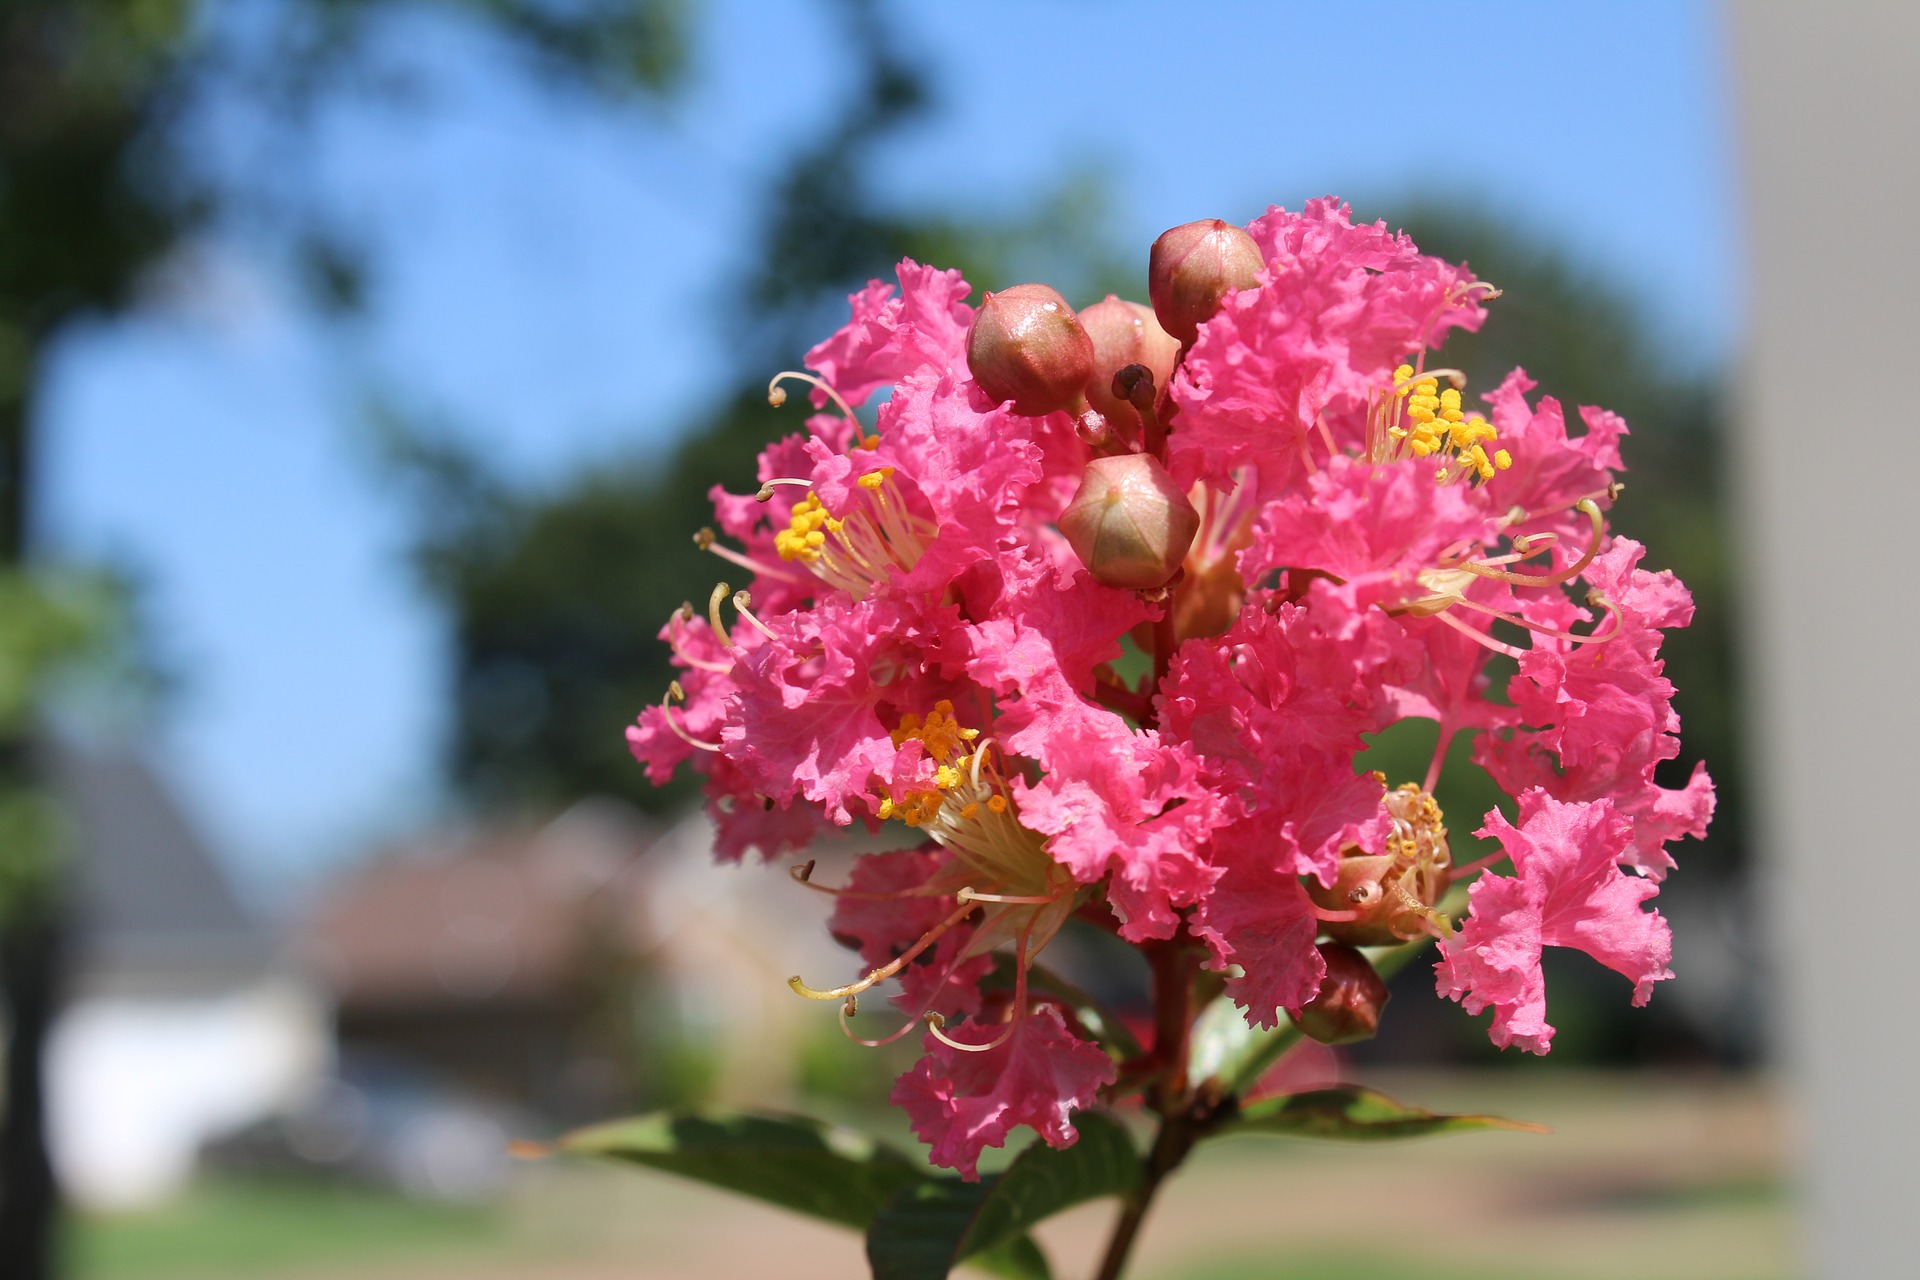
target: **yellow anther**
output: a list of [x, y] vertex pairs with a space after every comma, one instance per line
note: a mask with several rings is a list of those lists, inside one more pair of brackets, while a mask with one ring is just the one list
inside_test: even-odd
[[1503, 470], [1510, 468], [1512, 464], [1512, 459], [1508, 451], [1504, 449], [1498, 449], [1493, 456], [1493, 461], [1498, 469]]
[[873, 491], [878, 491], [894, 472], [894, 467], [884, 467], [860, 476], [857, 481], [858, 485]]
[[823, 527], [833, 525], [824, 506], [815, 494], [809, 493], [792, 511], [788, 528], [775, 535], [775, 548], [783, 560], [811, 562], [819, 558], [825, 545], [825, 536], [821, 531]]

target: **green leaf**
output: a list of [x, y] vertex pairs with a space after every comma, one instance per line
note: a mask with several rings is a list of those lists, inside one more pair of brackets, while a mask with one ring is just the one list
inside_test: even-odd
[[1546, 1127], [1489, 1115], [1469, 1114], [1461, 1115], [1439, 1114], [1403, 1104], [1383, 1094], [1359, 1086], [1317, 1090], [1269, 1098], [1250, 1104], [1219, 1130], [1224, 1134], [1250, 1132], [1347, 1141], [1376, 1141], [1414, 1138], [1449, 1132], [1497, 1129], [1545, 1133]]
[[1056, 1213], [1095, 1198], [1127, 1195], [1139, 1187], [1141, 1164], [1130, 1138], [1117, 1123], [1095, 1112], [1076, 1117], [1077, 1143], [1061, 1151], [1037, 1142], [1021, 1153], [1003, 1173], [972, 1184], [944, 1178], [903, 1190], [877, 1215], [868, 1234], [867, 1251], [875, 1280], [938, 1280], [966, 1260], [1006, 1275], [1041, 1278], [1048, 1276], [1044, 1258], [1030, 1243], [1020, 1245], [1030, 1227]]
[[901, 1153], [860, 1134], [803, 1117], [756, 1113], [708, 1113], [660, 1112], [580, 1130], [560, 1140], [553, 1149], [563, 1153], [624, 1160], [713, 1185], [809, 1215], [865, 1230], [878, 1212], [904, 1190], [931, 1181], [922, 1168]]

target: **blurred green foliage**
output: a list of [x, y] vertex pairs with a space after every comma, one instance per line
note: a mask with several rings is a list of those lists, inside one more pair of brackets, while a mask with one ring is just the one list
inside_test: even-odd
[[1098, 184], [1074, 174], [1015, 217], [977, 223], [891, 210], [874, 197], [867, 166], [876, 145], [928, 109], [920, 72], [895, 48], [877, 5], [864, 0], [838, 4], [858, 70], [848, 102], [818, 144], [798, 149], [773, 185], [767, 221], [727, 328], [740, 359], [738, 382], [723, 391], [717, 408], [666, 458], [647, 453], [590, 468], [552, 492], [517, 490], [458, 442], [455, 431], [382, 409], [378, 418], [384, 457], [418, 519], [417, 564], [448, 609], [453, 627], [454, 718], [449, 767], [467, 796], [480, 806], [549, 809], [590, 793], [618, 795], [657, 813], [685, 803], [686, 783], [662, 792], [649, 786], [627, 752], [621, 731], [644, 704], [658, 700], [674, 673], [656, 633], [684, 600], [701, 601], [731, 567], [693, 546], [692, 534], [712, 522], [711, 487], [751, 488], [755, 453], [767, 442], [802, 427], [799, 403], [777, 411], [765, 402], [768, 375], [799, 364], [802, 353], [844, 319], [846, 294], [906, 258], [962, 268], [977, 287], [995, 288], [1043, 275], [1076, 297], [1096, 298], [1111, 289], [1142, 293], [1144, 251], [1130, 270], [1109, 249]]

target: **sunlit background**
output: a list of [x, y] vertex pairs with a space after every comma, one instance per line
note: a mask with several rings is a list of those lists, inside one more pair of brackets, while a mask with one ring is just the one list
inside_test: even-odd
[[[978, 289], [1042, 278], [1082, 305], [1112, 291], [1143, 299], [1147, 244], [1168, 225], [1337, 193], [1504, 288], [1486, 332], [1448, 345], [1479, 391], [1519, 363], [1565, 401], [1614, 407], [1633, 425], [1618, 523], [1692, 586], [1700, 617], [1669, 645], [1685, 744], [1669, 785], [1706, 758], [1722, 791], [1718, 820], [1663, 891], [1680, 976], [1634, 1012], [1624, 982], [1583, 959], [1547, 968], [1561, 1034], [1548, 1061], [1504, 1055], [1413, 966], [1376, 1043], [1291, 1063], [1301, 1081], [1349, 1076], [1418, 1098], [1550, 1122], [1557, 1136], [1486, 1135], [1397, 1151], [1232, 1145], [1200, 1162], [1149, 1229], [1141, 1276], [1781, 1278], [1796, 1273], [1752, 864], [1721, 452], [1727, 380], [1743, 342], [1745, 240], [1725, 30], [1708, 3], [1227, 5], [671, 0], [14, 0], [0, 17], [0, 390], [21, 544], [56, 586], [5, 625], [7, 672], [50, 671], [9, 704], [0, 761], [15, 792], [32, 765], [37, 800], [7, 799], [10, 1008], [56, 960], [65, 1001], [49, 1027], [47, 1131], [68, 1198], [64, 1261], [73, 1276], [855, 1275], [857, 1239], [652, 1176], [512, 1162], [506, 1141], [664, 1102], [805, 1104], [900, 1131], [877, 1105], [902, 1060], [855, 1049], [780, 986], [790, 971], [839, 964], [819, 907], [776, 871], [715, 869], [686, 792], [648, 789], [620, 731], [670, 678], [657, 627], [726, 568], [693, 547], [711, 484], [750, 487], [753, 449], [793, 424], [764, 403], [765, 381], [841, 320], [847, 292], [906, 256], [964, 268]], [[1070, 1259], [1105, 1221], [1088, 1209], [1041, 1233]], [[1469, 779], [1440, 798], [1461, 815], [1490, 803]], [[1429, 744], [1385, 741], [1381, 759], [1424, 758]]]

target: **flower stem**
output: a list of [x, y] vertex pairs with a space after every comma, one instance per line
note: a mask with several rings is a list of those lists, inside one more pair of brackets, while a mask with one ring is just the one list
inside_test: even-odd
[[1147, 1212], [1162, 1182], [1189, 1154], [1198, 1136], [1193, 1120], [1184, 1112], [1162, 1120], [1152, 1149], [1144, 1162], [1142, 1184], [1126, 1199], [1095, 1280], [1120, 1280]]
[[1153, 1145], [1143, 1162], [1141, 1183], [1125, 1201], [1109, 1242], [1096, 1280], [1116, 1280], [1122, 1273], [1147, 1212], [1161, 1184], [1188, 1156], [1209, 1120], [1212, 1109], [1196, 1102], [1190, 1089], [1187, 1069], [1192, 1023], [1192, 987], [1199, 957], [1186, 935], [1184, 922], [1174, 938], [1149, 946], [1156, 1031], [1151, 1056], [1159, 1071], [1148, 1091], [1146, 1104], [1161, 1117]]

